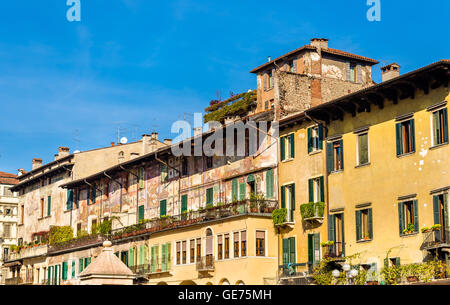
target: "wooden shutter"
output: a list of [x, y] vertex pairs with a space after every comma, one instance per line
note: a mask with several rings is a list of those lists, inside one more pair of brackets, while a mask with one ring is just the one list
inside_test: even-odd
[[167, 243], [166, 246], [166, 252], [167, 256], [166, 260], [167, 268], [169, 271], [171, 267], [171, 243]]
[[129, 248], [128, 253], [128, 267], [130, 267], [134, 266], [133, 259], [133, 249], [131, 248]]
[[285, 148], [285, 137], [280, 137], [280, 155], [281, 161], [284, 161], [286, 159]]
[[274, 184], [273, 175], [273, 171], [274, 170], [270, 169], [266, 172], [266, 197], [268, 198], [272, 198], [274, 195]]
[[72, 266], [71, 270], [72, 268], [71, 273], [72, 273], [71, 276], [73, 280], [75, 278], [76, 262], [75, 260], [74, 260], [72, 260]]
[[92, 201], [94, 205], [96, 202], [96, 187], [95, 184], [92, 188]]
[[246, 185], [245, 183], [241, 183], [240, 186], [239, 195], [239, 199], [241, 200], [245, 200], [246, 198]]
[[411, 152], [415, 152], [415, 120], [413, 119], [410, 120], [411, 132]]
[[145, 207], [146, 206], [143, 205], [139, 206], [139, 211], [138, 218], [139, 216], [139, 221], [143, 221], [145, 217]]
[[285, 191], [285, 186], [281, 186], [281, 208], [286, 208]]
[[333, 143], [327, 143], [326, 147], [327, 147], [326, 151], [327, 163], [327, 169], [328, 173], [329, 173], [333, 172], [334, 168], [334, 164], [333, 147]]
[[186, 212], [187, 212], [187, 206], [188, 196], [186, 195], [184, 195], [182, 196], [181, 213]]
[[320, 200], [321, 202], [325, 202], [324, 185], [324, 178], [323, 176], [319, 178], [320, 190]]
[[238, 181], [237, 179], [233, 179], [232, 184], [232, 201], [236, 201], [238, 198]]
[[167, 271], [167, 244], [163, 244], [162, 247], [162, 256], [161, 267], [162, 271]]
[[323, 130], [324, 132], [322, 124], [319, 124], [318, 127], [318, 134], [319, 149], [323, 149], [324, 134]]
[[50, 216], [51, 214], [51, 196], [48, 196], [48, 202], [47, 211], [47, 215]]
[[404, 205], [401, 201], [398, 205], [399, 215], [399, 231], [400, 235], [403, 235], [403, 230], [405, 229], [404, 218]]
[[335, 215], [331, 215], [329, 216], [328, 227], [328, 240], [331, 241], [336, 241], [336, 234], [335, 227], [336, 219]]
[[139, 188], [142, 189], [144, 188], [145, 175], [145, 171], [144, 167], [140, 167], [139, 170]]
[[290, 157], [293, 158], [295, 157], [295, 135], [294, 133], [290, 135]]
[[293, 72], [296, 73], [297, 73], [297, 68], [298, 60], [297, 59], [293, 59]]
[[167, 202], [166, 200], [162, 200], [161, 202], [160, 200], [160, 217], [165, 216], [166, 214], [166, 208]]
[[346, 77], [347, 81], [350, 81], [351, 77], [350, 72], [350, 62], [346, 62], [346, 68], [345, 66], [346, 73]]
[[356, 67], [357, 71], [357, 77], [356, 82], [358, 83], [362, 83], [362, 67], [359, 63]]
[[210, 188], [206, 190], [206, 205], [208, 206], [212, 206], [213, 204], [213, 188]]
[[320, 233], [316, 233], [315, 235], [314, 233], [314, 262], [316, 265], [320, 263]]
[[395, 264], [397, 267], [401, 266], [400, 259], [400, 257], [397, 257], [395, 260]]
[[434, 224], [440, 224], [440, 211], [439, 196], [433, 196], [433, 210], [434, 220]]
[[268, 75], [269, 74], [265, 73], [262, 75], [262, 79], [263, 85], [264, 90], [267, 90], [267, 81]]
[[343, 256], [345, 256], [345, 232], [344, 227], [345, 229], [344, 220], [344, 213], [342, 213], [341, 216], [341, 233], [342, 239], [341, 237], [342, 241], [341, 239], [342, 244]]
[[155, 246], [152, 246], [151, 249], [151, 257], [150, 268], [150, 272], [152, 273], [156, 272], [156, 259]]
[[53, 271], [53, 267], [51, 266], [49, 266], [47, 272], [48, 270], [47, 281], [50, 286], [53, 283], [51, 282]]
[[81, 257], [79, 260], [79, 270], [78, 268], [79, 272], [80, 274], [83, 270], [83, 260]]
[[313, 264], [314, 262], [314, 236], [312, 234], [308, 234], [308, 262], [309, 264]]
[[441, 112], [437, 111], [432, 114], [433, 126], [432, 125], [433, 133], [433, 144], [436, 145], [441, 144], [440, 137], [440, 126], [441, 128], [440, 123], [439, 117], [440, 113]]
[[282, 244], [283, 258], [282, 256], [283, 264], [284, 265], [285, 265], [289, 263], [289, 239], [283, 239]]
[[343, 144], [343, 140], [340, 140], [339, 151], [340, 151], [339, 155], [340, 163], [340, 170], [344, 170], [344, 157]]
[[67, 275], [68, 271], [68, 264], [67, 262], [63, 262], [62, 265], [62, 280], [66, 280], [68, 279]]
[[295, 241], [295, 237], [291, 237], [290, 239], [289, 237], [289, 263], [296, 263], [296, 250]]
[[414, 200], [413, 203], [414, 222], [414, 224], [415, 232], [418, 233], [419, 231], [419, 225], [418, 208], [418, 201], [416, 200]]
[[313, 151], [312, 138], [312, 128], [308, 128], [307, 131], [307, 141], [308, 149], [308, 153], [311, 153]]
[[362, 239], [362, 235], [361, 218], [361, 211], [356, 211], [355, 215], [356, 219], [356, 240], [358, 241]]
[[68, 189], [67, 192], [67, 196], [66, 209], [68, 210], [72, 210], [73, 206], [73, 191], [72, 189]]
[[369, 209], [368, 210], [368, 229], [369, 237], [372, 241], [373, 237], [373, 221], [372, 212], [372, 208], [371, 208]]
[[448, 125], [448, 112], [447, 108], [444, 108], [443, 111], [443, 126], [444, 142], [447, 143], [449, 142]]
[[399, 156], [403, 154], [403, 148], [402, 129], [402, 125], [401, 123], [397, 123], [396, 126], [396, 142], [397, 152], [397, 156]]
[[90, 203], [90, 189], [88, 186], [87, 191], [86, 200], [86, 204], [89, 205]]
[[[296, 207], [295, 196], [295, 184], [293, 184], [290, 186], [291, 196], [291, 210], [295, 211]], [[291, 220], [293, 221], [294, 219], [292, 218]]]
[[309, 198], [309, 202], [314, 202], [314, 179], [309, 179], [308, 182], [308, 190]]

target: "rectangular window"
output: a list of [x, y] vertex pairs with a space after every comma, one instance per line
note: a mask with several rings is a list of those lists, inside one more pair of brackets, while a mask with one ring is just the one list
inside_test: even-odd
[[167, 212], [166, 207], [167, 209], [167, 200], [164, 200], [160, 201], [160, 217], [166, 216]]
[[287, 215], [287, 222], [294, 222], [295, 204], [295, 184], [291, 184], [291, 185], [282, 186], [281, 189], [281, 208], [286, 208], [288, 212]]
[[308, 153], [310, 153], [318, 151], [323, 149], [323, 129], [322, 125], [317, 125], [319, 126], [312, 127], [307, 129], [308, 141]]
[[308, 264], [310, 268], [311, 268], [319, 264], [321, 259], [320, 254], [320, 233], [316, 233], [318, 234], [308, 234]]
[[296, 61], [292, 60], [289, 62], [289, 72], [295, 72], [295, 65], [294, 67], [295, 62]]
[[44, 198], [41, 198], [40, 201], [40, 218], [43, 218], [44, 216]]
[[208, 207], [213, 206], [213, 188], [210, 188], [206, 190], [206, 206]]
[[281, 161], [283, 161], [293, 159], [295, 156], [295, 134], [291, 134], [287, 136], [285, 136], [280, 138], [280, 151], [281, 157], [280, 155]]
[[357, 147], [358, 153], [357, 158], [358, 165], [364, 165], [369, 163], [369, 157], [368, 138], [368, 133], [364, 133], [357, 135], [358, 139]]
[[239, 249], [239, 232], [235, 232], [234, 235], [234, 256], [235, 258], [239, 257], [240, 252]]
[[142, 205], [138, 207], [138, 212], [139, 222], [142, 222], [145, 218], [145, 207], [146, 206]]
[[145, 176], [145, 171], [144, 167], [140, 167], [139, 170], [139, 188], [142, 189], [143, 189], [145, 185], [144, 186]]
[[184, 176], [188, 175], [188, 161], [187, 159], [183, 159], [182, 161], [181, 168], [182, 166], [181, 172], [182, 170], [182, 176]]
[[295, 237], [289, 237], [291, 238], [287, 238], [283, 239], [282, 244], [282, 257], [283, 267], [286, 268], [288, 264], [295, 264], [296, 262], [296, 246]]
[[222, 260], [223, 258], [223, 235], [218, 235], [217, 240], [217, 256], [218, 260]]
[[399, 231], [400, 235], [405, 235], [413, 233], [419, 233], [418, 210], [418, 200], [411, 200], [409, 201], [401, 202], [398, 204], [399, 214]]
[[182, 214], [188, 211], [188, 195], [183, 195], [181, 198], [181, 212]]
[[68, 191], [67, 189], [67, 195], [66, 210], [72, 210], [73, 206], [73, 190], [69, 189]]
[[180, 265], [181, 263], [181, 242], [177, 242], [176, 245], [176, 251], [177, 255], [176, 259], [177, 265]]
[[441, 225], [441, 231], [435, 231], [435, 242], [441, 243], [446, 241], [448, 224], [446, 208], [448, 207], [448, 193], [433, 196], [433, 205], [434, 225]]
[[201, 250], [201, 240], [199, 237], [197, 240], [197, 247], [196, 251], [197, 255], [197, 262], [200, 262], [201, 261], [201, 257], [202, 253]]
[[309, 193], [309, 202], [315, 202], [313, 203], [319, 202], [323, 202], [325, 201], [324, 196], [324, 177], [319, 177], [317, 178], [309, 179], [309, 187], [308, 185]]
[[256, 231], [256, 256], [265, 256], [265, 232], [263, 231]]
[[6, 238], [10, 238], [11, 236], [11, 224], [5, 223], [3, 225], [3, 237]]
[[397, 152], [397, 156], [400, 156], [409, 153], [415, 152], [415, 128], [414, 119], [402, 122], [396, 124], [396, 134]]
[[182, 244], [182, 260], [183, 264], [186, 264], [187, 262], [187, 241], [183, 241]]
[[160, 174], [161, 178], [161, 183], [167, 182], [166, 181], [168, 176], [167, 171], [167, 166], [163, 164], [161, 164], [160, 172], [161, 172]]
[[350, 81], [352, 82], [356, 82], [357, 80], [357, 72], [356, 65], [354, 64], [350, 64]]
[[47, 201], [47, 216], [50, 216], [51, 214], [51, 196], [48, 196]]
[[329, 240], [334, 242], [332, 251], [335, 256], [338, 257], [344, 256], [344, 214], [343, 213], [339, 214], [329, 215], [328, 228], [328, 232]]
[[448, 143], [449, 139], [448, 138], [448, 119], [447, 108], [445, 108], [440, 110], [433, 112], [432, 117], [433, 142], [434, 146], [446, 143]]
[[23, 224], [24, 222], [24, 205], [21, 205], [20, 208], [20, 224]]
[[272, 89], [273, 87], [273, 74], [271, 70], [268, 74], [268, 85], [269, 89]]
[[344, 168], [343, 155], [343, 140], [341, 139], [327, 144], [327, 168], [329, 173], [343, 170]]
[[356, 213], [356, 237], [357, 241], [365, 241], [372, 240], [373, 238], [372, 208], [367, 208], [369, 209], [357, 210]]
[[230, 239], [229, 234], [225, 234], [224, 237], [224, 258], [227, 259], [230, 257]]
[[195, 261], [195, 241], [194, 239], [190, 241], [190, 263], [194, 263]]
[[241, 256], [243, 257], [247, 256], [247, 242], [246, 237], [247, 233], [246, 231], [242, 231], [241, 234]]

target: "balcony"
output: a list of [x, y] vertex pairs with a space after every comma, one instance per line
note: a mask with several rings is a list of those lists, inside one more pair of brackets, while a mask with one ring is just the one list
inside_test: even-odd
[[300, 210], [302, 217], [303, 221], [308, 221], [308, 222], [312, 221], [323, 222], [324, 214], [324, 203], [322, 202], [309, 202], [311, 203], [307, 203], [300, 206]]
[[201, 257], [197, 259], [196, 270], [200, 272], [211, 272], [215, 270], [215, 265], [214, 256], [212, 255], [206, 255], [208, 256]]
[[189, 226], [200, 223], [206, 222], [243, 215], [263, 215], [270, 217], [273, 210], [278, 206], [278, 202], [273, 200], [261, 200], [256, 202], [249, 200], [244, 200], [237, 202], [215, 206], [207, 208], [202, 208], [196, 211], [191, 211], [175, 216], [165, 216], [158, 219], [148, 220], [136, 225], [112, 230], [112, 236], [113, 240], [118, 240], [135, 236], [157, 232], [172, 229]]
[[428, 231], [430, 232], [423, 233], [424, 240], [421, 247], [421, 250], [434, 251], [444, 248], [450, 248], [450, 228], [447, 227], [447, 228], [436, 231]]
[[311, 283], [312, 279], [310, 275], [307, 263], [290, 263], [288, 264], [280, 265], [278, 269], [278, 277], [280, 285], [306, 285]]
[[28, 247], [22, 248], [17, 252], [10, 252], [8, 256], [8, 261], [14, 261], [26, 258], [30, 258], [35, 257], [44, 256], [47, 254], [48, 250], [48, 246], [46, 245], [34, 245]]
[[13, 278], [5, 279], [5, 285], [20, 285], [24, 283], [23, 279], [20, 277], [15, 277]]
[[90, 235], [85, 237], [79, 238], [77, 238], [67, 241], [51, 245], [48, 246], [48, 253], [53, 253], [71, 249], [86, 247], [102, 244], [106, 239], [107, 238], [101, 235]]
[[344, 255], [345, 257], [345, 243], [341, 242], [334, 242], [334, 244], [323, 247], [323, 251], [324, 257], [325, 258], [336, 260], [340, 260], [341, 259], [345, 260]]

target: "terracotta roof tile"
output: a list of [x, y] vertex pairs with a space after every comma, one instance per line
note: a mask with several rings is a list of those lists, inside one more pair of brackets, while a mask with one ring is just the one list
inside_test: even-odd
[[9, 173], [3, 172], [0, 171], [0, 184], [3, 184], [14, 185], [18, 183], [17, 175]]

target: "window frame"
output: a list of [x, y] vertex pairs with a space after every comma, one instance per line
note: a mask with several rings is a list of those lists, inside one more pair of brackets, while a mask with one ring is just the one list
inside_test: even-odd
[[[369, 133], [368, 131], [364, 131], [356, 134], [357, 137], [356, 146], [357, 165], [358, 167], [368, 165], [370, 164], [370, 146]], [[360, 148], [361, 143], [360, 142], [360, 138], [363, 136], [367, 136], [367, 162], [363, 163], [361, 163], [361, 152]]]
[[[448, 112], [447, 107], [443, 107], [443, 108], [436, 109], [432, 111], [431, 110], [430, 116], [431, 134], [432, 144], [431, 148], [436, 147], [438, 147], [442, 145], [449, 144], [449, 139], [448, 130], [449, 132], [448, 123]], [[440, 141], [437, 141], [437, 140], [435, 132], [436, 127], [435, 126], [435, 122], [434, 118], [435, 114], [438, 114], [439, 118], [439, 123]], [[436, 143], [439, 142], [441, 143]]]

